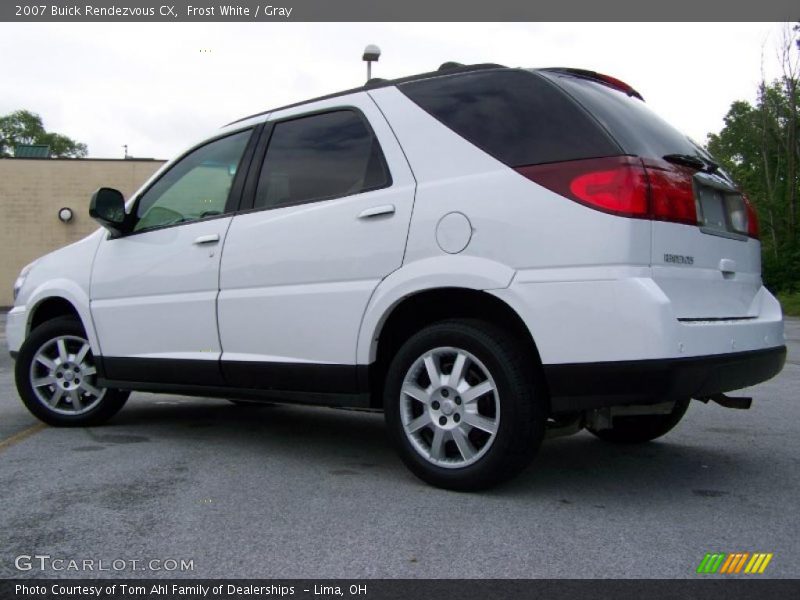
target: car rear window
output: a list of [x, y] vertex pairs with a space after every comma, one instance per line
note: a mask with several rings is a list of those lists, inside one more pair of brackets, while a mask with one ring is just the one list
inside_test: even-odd
[[647, 158], [659, 158], [669, 154], [679, 154], [698, 155], [708, 159], [708, 153], [684, 134], [668, 123], [655, 113], [641, 100], [599, 82], [570, 75], [551, 72], [544, 75], [555, 82], [587, 109], [608, 131], [622, 147], [626, 154], [636, 155]]
[[424, 110], [458, 134], [508, 166], [515, 167], [554, 162], [618, 155], [621, 149], [606, 132], [579, 106], [555, 85], [536, 73], [516, 70], [499, 70], [438, 77], [405, 83], [398, 86], [403, 93]]

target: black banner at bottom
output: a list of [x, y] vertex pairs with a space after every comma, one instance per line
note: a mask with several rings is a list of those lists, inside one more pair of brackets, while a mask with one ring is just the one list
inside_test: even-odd
[[328, 600], [365, 598], [372, 600], [492, 600], [513, 599], [560, 600], [606, 599], [621, 600], [673, 599], [688, 600], [732, 600], [756, 598], [760, 600], [800, 598], [800, 580], [720, 578], [711, 580], [402, 580], [353, 579], [343, 580], [278, 580], [170, 579], [148, 580], [120, 579], [0, 580], [0, 597], [4, 600], [86, 600], [90, 599], [183, 600], [282, 599], [303, 600]]

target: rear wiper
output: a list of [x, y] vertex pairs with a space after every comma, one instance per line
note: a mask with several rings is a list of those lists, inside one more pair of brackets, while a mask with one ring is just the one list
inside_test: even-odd
[[674, 164], [686, 166], [710, 173], [714, 173], [719, 169], [719, 165], [710, 160], [704, 159], [694, 155], [682, 154], [668, 154], [661, 157], [665, 160]]

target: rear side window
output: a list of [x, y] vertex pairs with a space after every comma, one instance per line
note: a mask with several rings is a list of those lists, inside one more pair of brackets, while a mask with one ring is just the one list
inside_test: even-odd
[[644, 102], [601, 83], [568, 75], [547, 74], [597, 118], [623, 148], [626, 153], [647, 158], [659, 158], [669, 154], [678, 154], [699, 155], [705, 158], [711, 158], [704, 150], [682, 133], [653, 112]]
[[273, 130], [259, 179], [254, 208], [272, 208], [350, 195], [389, 186], [390, 178], [383, 154], [376, 138], [361, 115], [350, 109], [312, 115], [277, 123]]
[[606, 132], [578, 105], [554, 85], [537, 74], [523, 71], [503, 70], [440, 77], [401, 84], [398, 88], [419, 106], [458, 134], [508, 166], [515, 167], [554, 162], [618, 155], [621, 151]]

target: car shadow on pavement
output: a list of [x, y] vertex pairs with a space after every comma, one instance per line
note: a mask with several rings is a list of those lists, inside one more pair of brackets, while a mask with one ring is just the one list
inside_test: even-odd
[[[160, 396], [155, 400], [140, 395], [105, 427], [90, 430], [97, 441], [112, 443], [129, 443], [131, 439], [169, 439], [172, 444], [213, 443], [216, 448], [227, 447], [238, 452], [267, 453], [273, 460], [294, 460], [301, 454], [304, 462], [326, 468], [329, 473], [391, 478], [396, 485], [426, 486], [406, 472], [390, 444], [381, 414], [279, 404], [238, 406], [226, 401]], [[486, 493], [494, 497], [518, 498], [549, 497], [566, 506], [574, 502], [590, 500], [602, 509], [604, 500], [639, 505], [645, 496], [649, 503], [668, 503], [685, 500], [710, 501], [736, 496], [740, 480], [756, 475], [760, 467], [744, 453], [733, 455], [716, 442], [691, 444], [679, 429], [661, 440], [641, 445], [613, 445], [598, 440], [584, 432], [571, 437], [545, 441], [533, 463], [515, 479]]]

